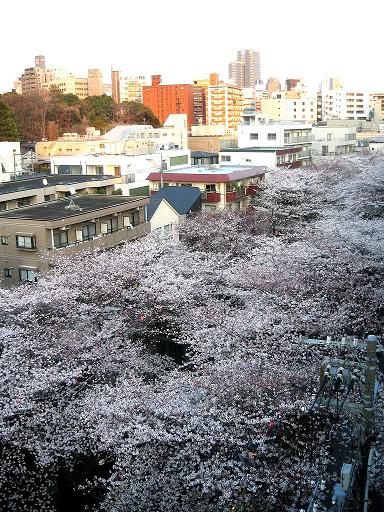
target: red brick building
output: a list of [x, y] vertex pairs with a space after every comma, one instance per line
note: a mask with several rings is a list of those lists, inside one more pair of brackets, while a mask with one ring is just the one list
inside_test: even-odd
[[170, 114], [187, 114], [187, 119], [188, 127], [195, 124], [194, 105], [194, 85], [187, 84], [161, 85], [161, 75], [154, 75], [152, 78], [152, 86], [143, 86], [143, 103], [150, 108], [162, 124]]

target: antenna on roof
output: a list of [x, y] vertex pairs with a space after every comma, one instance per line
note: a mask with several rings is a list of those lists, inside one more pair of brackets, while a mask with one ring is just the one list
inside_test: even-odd
[[71, 195], [69, 204], [66, 207], [65, 205], [65, 209], [70, 210], [77, 210], [81, 211], [82, 210], [79, 205], [78, 205], [74, 203], [74, 199], [76, 191], [74, 187], [70, 185], [69, 190], [69, 191]]

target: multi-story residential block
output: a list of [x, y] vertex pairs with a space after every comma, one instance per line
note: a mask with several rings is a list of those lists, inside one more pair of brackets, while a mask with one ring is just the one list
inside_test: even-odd
[[191, 133], [188, 137], [188, 146], [191, 151], [200, 151], [212, 153], [218, 153], [219, 150], [223, 148], [237, 146], [237, 129], [229, 129], [222, 125], [214, 125], [191, 126]]
[[313, 138], [311, 150], [312, 160], [322, 156], [337, 156], [352, 153], [356, 151], [357, 146], [356, 127], [348, 126], [312, 126], [312, 132]]
[[162, 124], [170, 114], [186, 114], [188, 127], [195, 124], [194, 101], [194, 86], [190, 84], [177, 84], [169, 85], [161, 84], [161, 75], [153, 75], [151, 79], [152, 85], [148, 86], [143, 86], [143, 103], [150, 108]]
[[384, 92], [380, 93], [373, 93], [372, 99], [375, 117], [379, 119], [379, 121], [384, 120]]
[[109, 195], [115, 190], [115, 184], [120, 183], [120, 179], [112, 176], [94, 175], [72, 175], [56, 176], [48, 175], [43, 178], [24, 178], [15, 180], [0, 184], [0, 211], [4, 211], [42, 203], [68, 196], [70, 194], [70, 190], [74, 190], [78, 195], [91, 194], [97, 192]]
[[145, 76], [132, 76], [124, 77], [121, 71], [112, 70], [111, 74], [112, 86], [112, 97], [116, 103], [128, 102], [132, 101], [143, 102], [143, 87], [145, 83]]
[[229, 64], [229, 80], [235, 85], [242, 88], [253, 88], [258, 80], [261, 80], [260, 53], [249, 49], [237, 50], [237, 59]]
[[48, 90], [53, 87], [58, 90], [62, 94], [73, 94], [77, 96], [81, 99], [83, 99], [89, 96], [88, 82], [88, 78], [79, 78], [72, 74], [68, 74], [59, 78], [53, 78], [46, 82], [41, 84], [39, 88]]
[[116, 154], [92, 155], [79, 155], [55, 157], [51, 158], [51, 168], [52, 174], [80, 174], [96, 176], [101, 175], [106, 175], [113, 176], [119, 179], [118, 183], [114, 187], [121, 189], [124, 195], [149, 195], [149, 184], [147, 178], [148, 174], [153, 170], [168, 169], [177, 169], [190, 164], [190, 150], [172, 150], [161, 150], [151, 154], [147, 152], [139, 155]]
[[243, 109], [243, 92], [241, 88], [229, 85], [219, 85], [215, 86], [209, 86], [207, 90], [207, 124], [216, 124], [225, 126], [225, 128], [235, 128], [240, 124], [240, 120]]
[[331, 90], [326, 88], [323, 83], [319, 96], [319, 104], [321, 101], [321, 120], [325, 121], [330, 119], [355, 120], [366, 120], [373, 116], [373, 110], [374, 102], [372, 93], [367, 91], [360, 91], [345, 89], [335, 89]]
[[265, 178], [266, 168], [261, 166], [241, 166], [219, 165], [212, 167], [213, 166], [201, 167], [195, 166], [161, 172], [153, 172], [148, 177], [150, 185], [150, 194], [155, 193], [164, 186], [189, 186], [198, 187], [202, 194], [203, 210], [222, 209], [242, 209], [248, 207], [252, 199], [257, 192], [258, 186]]
[[261, 122], [253, 125], [241, 125], [238, 129], [238, 148], [231, 148], [220, 150], [220, 163], [223, 165], [257, 165], [266, 166], [272, 168], [279, 166], [285, 166], [294, 168], [310, 164], [311, 158], [312, 127], [310, 124], [292, 123], [277, 123], [271, 122], [265, 123]]
[[269, 118], [275, 121], [296, 121], [315, 122], [317, 119], [317, 93], [308, 93], [296, 91], [280, 91], [280, 92], [272, 92], [269, 98], [264, 97], [260, 99], [260, 111]]
[[42, 89], [49, 89], [55, 86], [62, 94], [75, 94], [82, 99], [90, 95], [101, 95], [105, 92], [102, 82], [102, 70], [98, 69], [88, 69], [88, 78], [80, 78], [69, 72], [60, 68], [47, 68], [45, 65], [45, 57], [41, 55], [35, 57], [35, 67], [25, 69], [23, 73], [15, 85], [16, 92], [24, 93], [35, 90]]
[[78, 253], [82, 251], [97, 251], [104, 250], [145, 235], [150, 231], [150, 225], [147, 221], [146, 209], [150, 199], [146, 197], [130, 197], [94, 195], [86, 195], [72, 199], [67, 198], [23, 208], [15, 209], [0, 213], [0, 272], [2, 276], [2, 283], [6, 286], [22, 283], [32, 283], [37, 281], [39, 273], [47, 271], [55, 262], [56, 258]]

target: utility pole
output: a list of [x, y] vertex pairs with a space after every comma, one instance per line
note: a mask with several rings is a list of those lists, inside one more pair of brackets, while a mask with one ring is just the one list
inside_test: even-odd
[[[343, 463], [340, 472], [341, 483], [336, 483], [333, 489], [331, 508], [318, 508], [319, 485], [314, 488], [307, 512], [323, 511], [328, 512], [338, 512], [343, 511], [354, 494], [359, 501], [359, 494], [354, 487], [355, 482], [358, 471], [366, 474], [364, 502], [364, 511], [367, 511], [368, 497], [368, 468], [363, 455], [369, 453], [368, 466], [372, 460], [373, 444], [373, 438], [375, 431], [375, 415], [374, 408], [377, 365], [377, 355], [378, 337], [370, 334], [365, 342], [361, 342], [356, 338], [350, 338], [343, 336], [340, 341], [333, 341], [328, 335], [326, 340], [305, 339], [304, 343], [310, 345], [317, 345], [332, 348], [351, 349], [366, 349], [365, 360], [350, 360], [346, 358], [328, 357], [324, 358], [320, 371], [320, 385], [316, 395], [311, 405], [310, 410], [319, 405], [334, 409], [339, 415], [344, 407], [361, 414], [361, 419], [356, 421], [355, 429], [352, 437], [356, 439], [358, 447], [355, 453], [350, 453], [348, 461]], [[357, 388], [359, 392], [360, 399], [350, 397], [350, 393]]]

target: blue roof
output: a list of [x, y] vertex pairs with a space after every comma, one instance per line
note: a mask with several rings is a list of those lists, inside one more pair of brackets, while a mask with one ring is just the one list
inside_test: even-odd
[[164, 187], [150, 197], [150, 203], [147, 208], [148, 218], [150, 220], [156, 211], [162, 200], [165, 199], [181, 216], [191, 211], [195, 211], [201, 208], [201, 191], [196, 187], [167, 186], [169, 187]]

